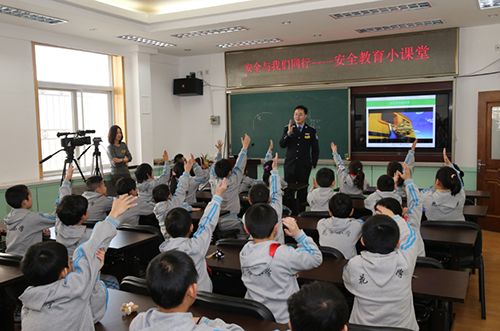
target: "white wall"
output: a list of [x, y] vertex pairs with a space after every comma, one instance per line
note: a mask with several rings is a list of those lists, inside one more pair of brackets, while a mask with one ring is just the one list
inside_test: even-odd
[[[457, 163], [466, 167], [476, 168], [477, 156], [477, 122], [478, 92], [483, 91], [500, 90], [500, 74], [492, 75], [457, 79], [455, 103], [455, 158]], [[460, 29], [459, 64], [459, 69], [460, 75], [466, 75], [475, 72], [500, 58], [500, 52], [495, 52], [494, 48], [495, 44], [500, 44], [500, 24], [469, 28]], [[500, 70], [500, 60], [493, 65], [480, 72], [481, 73], [496, 71]]]

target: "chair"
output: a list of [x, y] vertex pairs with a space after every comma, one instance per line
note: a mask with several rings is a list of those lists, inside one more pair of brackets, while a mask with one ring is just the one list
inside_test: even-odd
[[143, 232], [155, 234], [163, 238], [163, 236], [161, 233], [160, 229], [150, 225], [135, 225], [123, 224], [117, 227], [118, 230], [128, 231], [139, 232]]
[[404, 328], [390, 327], [372, 326], [353, 324], [349, 324], [348, 330], [353, 331], [411, 331], [408, 329]]
[[0, 253], [0, 264], [3, 265], [15, 266], [19, 266], [22, 259], [22, 256], [6, 253]]
[[365, 220], [369, 217], [372, 216], [372, 211], [368, 209], [364, 208], [354, 208], [354, 211], [352, 217], [356, 219], [361, 219]]
[[120, 290], [122, 290], [126, 292], [134, 293], [144, 295], [148, 295], [149, 297], [149, 290], [147, 287], [146, 279], [132, 276], [127, 276], [122, 279], [122, 280], [120, 284]]
[[147, 215], [141, 215], [139, 218], [139, 225], [145, 225], [154, 227], [160, 230], [160, 227], [159, 222], [154, 213]]
[[202, 291], [198, 291], [196, 300], [193, 306], [205, 306], [211, 309], [253, 317], [253, 318], [275, 322], [274, 316], [270, 310], [260, 302], [242, 298], [238, 298], [229, 296], [206, 292]]
[[308, 217], [321, 219], [322, 218], [329, 218], [330, 216], [330, 215], [328, 211], [305, 211], [303, 212], [302, 212], [297, 216], [302, 217]]
[[336, 259], [345, 259], [345, 258], [342, 252], [341, 252], [337, 249], [332, 247], [320, 246], [319, 247], [319, 248], [323, 255], [330, 256]]
[[[443, 251], [449, 258], [447, 262], [453, 268], [471, 268], [474, 272], [477, 268], [479, 272], [478, 283], [479, 281], [479, 296], [481, 304], [481, 318], [486, 320], [485, 280], [484, 282], [484, 262], [482, 254], [482, 234], [480, 226], [476, 223], [465, 221], [426, 221], [422, 223], [422, 227], [439, 227], [444, 229], [451, 228], [459, 228], [476, 230], [478, 233], [473, 249], [461, 248], [456, 248], [442, 245], [431, 245], [426, 244], [426, 249], [427, 255], [432, 256], [434, 255], [437, 258], [443, 258]], [[436, 246], [439, 246], [439, 251], [433, 250]]]
[[242, 247], [250, 240], [246, 239], [238, 239], [228, 238], [224, 238], [216, 241], [216, 246], [231, 246]]

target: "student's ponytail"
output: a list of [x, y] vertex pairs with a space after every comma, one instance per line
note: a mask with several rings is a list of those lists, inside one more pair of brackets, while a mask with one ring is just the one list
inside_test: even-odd
[[459, 176], [456, 171], [452, 167], [444, 166], [439, 169], [436, 174], [436, 179], [438, 179], [441, 184], [443, 188], [450, 190], [452, 196], [454, 196], [460, 192], [462, 188], [461, 182]]
[[263, 166], [263, 176], [262, 178], [264, 182], [268, 187], [269, 185], [269, 179], [271, 175], [273, 161], [271, 160], [266, 162], [265, 162]]
[[355, 176], [353, 182], [354, 184], [358, 189], [362, 190], [364, 189], [364, 185], [365, 175], [363, 171], [363, 166], [362, 164], [359, 160], [355, 160], [350, 162], [349, 167], [349, 172], [350, 174]]

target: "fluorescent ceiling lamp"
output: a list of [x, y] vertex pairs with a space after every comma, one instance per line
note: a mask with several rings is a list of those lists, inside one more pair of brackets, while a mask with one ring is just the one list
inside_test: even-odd
[[170, 43], [151, 39], [143, 37], [132, 35], [123, 35], [117, 37], [119, 38], [131, 41], [142, 43], [146, 45], [152, 46], [163, 47], [173, 47], [177, 46], [177, 45]]
[[354, 30], [359, 33], [378, 32], [382, 32], [400, 29], [410, 29], [423, 27], [437, 25], [444, 24], [444, 21], [440, 19], [434, 19], [436, 20], [420, 21], [422, 22], [405, 23], [388, 25], [362, 28]]
[[284, 41], [278, 38], [272, 38], [270, 39], [266, 39], [250, 40], [237, 42], [227, 43], [217, 45], [217, 47], [222, 48], [242, 47], [247, 46], [258, 45], [274, 43], [279, 43]]
[[204, 30], [187, 32], [185, 33], [172, 34], [171, 36], [178, 38], [188, 38], [206, 36], [222, 34], [236, 32], [244, 31], [248, 30], [248, 28], [241, 26], [236, 26], [234, 27], [230, 27], [215, 29]]
[[360, 10], [330, 14], [331, 17], [335, 19], [349, 18], [362, 17], [372, 15], [382, 14], [389, 13], [399, 13], [404, 11], [417, 10], [421, 9], [430, 8], [431, 4], [428, 2], [416, 2], [418, 3], [403, 4], [391, 6]]
[[31, 20], [43, 23], [51, 24], [52, 25], [56, 24], [67, 23], [67, 20], [61, 19], [54, 17], [29, 11], [8, 6], [4, 5], [0, 5], [0, 13], [1, 13]]
[[479, 6], [481, 10], [486, 9], [499, 8], [500, 6], [500, 0], [478, 0]]
[[98, 2], [130, 11], [139, 12], [156, 15], [167, 14], [189, 11], [233, 4], [250, 1], [248, 0], [170, 0], [97, 0]]

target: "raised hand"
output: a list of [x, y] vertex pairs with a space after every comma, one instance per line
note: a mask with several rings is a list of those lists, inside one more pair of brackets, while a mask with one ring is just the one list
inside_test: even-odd
[[226, 192], [227, 188], [227, 178], [224, 178], [223, 180], [219, 182], [215, 190], [215, 194], [219, 196], [221, 196]]
[[223, 142], [222, 140], [218, 140], [216, 144], [215, 145], [216, 149], [220, 152], [222, 152]]
[[293, 121], [291, 120], [290, 119], [288, 125], [288, 129], [287, 133], [289, 137], [293, 132]]
[[184, 162], [184, 172], [189, 173], [190, 173], [191, 170], [195, 162], [194, 158], [192, 158]]
[[105, 249], [103, 248], [98, 248], [96, 252], [96, 256], [100, 263], [100, 268], [102, 268], [104, 264], [105, 256]]
[[284, 231], [286, 235], [293, 237], [295, 237], [300, 234], [300, 230], [295, 219], [291, 217], [286, 217], [282, 219], [282, 221], [284, 225]]
[[397, 175], [403, 179], [404, 180], [410, 179], [411, 177], [411, 171], [409, 167], [406, 163], [404, 163], [402, 164], [403, 168], [403, 174], [400, 173], [402, 172], [396, 171]]
[[448, 157], [447, 156], [446, 152], [446, 148], [443, 148], [443, 160], [445, 164], [446, 165], [448, 166], [452, 164]]
[[109, 214], [109, 216], [113, 218], [117, 218], [123, 214], [128, 209], [137, 205], [137, 197], [131, 195], [125, 194], [120, 196], [113, 201], [112, 208]]
[[70, 181], [72, 178], [74, 171], [74, 166], [71, 164], [70, 164], [67, 169], [66, 175], [65, 176], [65, 180]]
[[317, 182], [316, 178], [313, 178], [313, 189], [315, 189], [319, 187], [318, 183]]
[[169, 155], [167, 151], [165, 150], [163, 151], [163, 155], [162, 157], [164, 161], [168, 161], [169, 159]]
[[337, 153], [337, 145], [333, 142], [331, 142], [330, 148], [331, 146], [332, 153]]
[[271, 152], [272, 152], [274, 146], [273, 141], [271, 138], [269, 141], [268, 151]]
[[275, 170], [279, 169], [278, 168], [278, 153], [275, 153], [275, 155], [273, 159], [272, 165], [272, 169]]
[[392, 217], [396, 215], [389, 209], [383, 206], [379, 205], [377, 205], [376, 208], [376, 214], [381, 214], [386, 215], [390, 217]]
[[248, 149], [248, 148], [250, 144], [251, 140], [250, 136], [249, 136], [245, 133], [244, 137], [241, 138], [242, 146], [244, 149]]
[[411, 150], [414, 152], [416, 150], [416, 146], [418, 141], [418, 139], [415, 139], [413, 143], [412, 144]]

